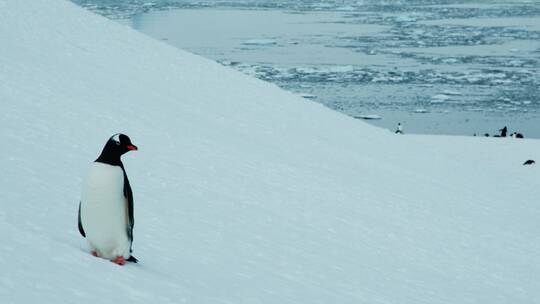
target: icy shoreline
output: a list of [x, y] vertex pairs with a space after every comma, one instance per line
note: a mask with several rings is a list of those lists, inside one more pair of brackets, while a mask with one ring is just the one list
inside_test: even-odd
[[[398, 122], [404, 123], [408, 132], [426, 134], [467, 135], [493, 133], [506, 125], [528, 137], [540, 138], [540, 129], [535, 121], [540, 119], [539, 62], [535, 53], [540, 46], [534, 20], [517, 7], [507, 7], [507, 14], [516, 13], [515, 17], [492, 17], [501, 15], [487, 6], [473, 12], [469, 19], [444, 19], [455, 15], [456, 11], [438, 6], [420, 6], [412, 19], [404, 20], [405, 13], [388, 13], [368, 10], [362, 14], [349, 12], [317, 11], [282, 12], [278, 10], [190, 9], [162, 11], [142, 14], [121, 22], [157, 39], [163, 39], [171, 45], [197, 53], [247, 74], [273, 83], [294, 93], [318, 96], [313, 101], [355, 118], [370, 112], [385, 118], [380, 120], [371, 120], [372, 124], [393, 130]], [[460, 93], [443, 101], [435, 97], [448, 90]], [[482, 26], [482, 20], [494, 24], [497, 19], [503, 24]], [[223, 24], [217, 29], [206, 25], [214, 22]], [[492, 16], [489, 20], [483, 14]]]

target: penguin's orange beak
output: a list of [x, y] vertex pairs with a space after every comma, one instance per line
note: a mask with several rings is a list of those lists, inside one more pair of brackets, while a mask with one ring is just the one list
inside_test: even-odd
[[138, 150], [137, 146], [133, 145], [129, 145], [128, 144], [127, 149], [131, 151], [135, 151]]

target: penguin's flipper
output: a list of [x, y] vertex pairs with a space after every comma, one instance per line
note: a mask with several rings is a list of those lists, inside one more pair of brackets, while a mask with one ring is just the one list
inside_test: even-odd
[[81, 202], [79, 203], [78, 216], [78, 229], [80, 233], [83, 237], [86, 237], [85, 232], [82, 225], [81, 218]]
[[125, 261], [136, 263], [138, 263], [138, 259], [133, 256], [131, 256]]
[[131, 242], [133, 242], [133, 235], [134, 219], [133, 200], [132, 196], [129, 196], [127, 199], [127, 206], [128, 218], [127, 229], [128, 237]]
[[[128, 218], [127, 225], [127, 232], [128, 238], [132, 243], [133, 241], [133, 237], [134, 217], [134, 213], [133, 194], [127, 175], [123, 166], [124, 165], [120, 165], [123, 171], [124, 179], [124, 188], [123, 190], [126, 201], [126, 205]], [[131, 247], [130, 250], [131, 252]]]

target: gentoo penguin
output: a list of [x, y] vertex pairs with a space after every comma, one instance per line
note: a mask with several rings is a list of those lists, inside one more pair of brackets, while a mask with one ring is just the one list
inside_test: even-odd
[[83, 182], [81, 200], [79, 205], [78, 224], [79, 231], [83, 237], [86, 237], [92, 251], [92, 255], [108, 259], [117, 264], [123, 265], [128, 261], [137, 263], [137, 259], [131, 255], [132, 249], [134, 220], [133, 203], [133, 196], [127, 175], [120, 157], [127, 152], [139, 149], [131, 143], [130, 137], [123, 134], [114, 134], [106, 143], [99, 157], [93, 162], [89, 171]]
[[499, 130], [501, 132], [500, 137], [506, 137], [507, 135], [507, 128], [505, 125], [505, 127]]
[[397, 131], [396, 129], [395, 134], [403, 134], [403, 127], [400, 122], [399, 124], [398, 122]]

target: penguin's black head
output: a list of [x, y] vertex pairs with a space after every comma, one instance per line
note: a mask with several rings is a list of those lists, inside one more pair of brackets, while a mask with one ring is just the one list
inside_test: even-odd
[[130, 151], [134, 151], [138, 150], [137, 146], [133, 145], [129, 137], [126, 135], [119, 133], [110, 137], [105, 146], [101, 154], [96, 161], [113, 165], [116, 165], [120, 163], [120, 156]]
[[139, 149], [134, 145], [132, 143], [129, 137], [126, 135], [119, 133], [114, 135], [108, 140], [108, 141], [105, 147], [105, 148], [109, 147], [107, 148], [112, 152], [119, 153], [119, 155], [125, 154], [126, 152], [131, 151], [135, 151]]

